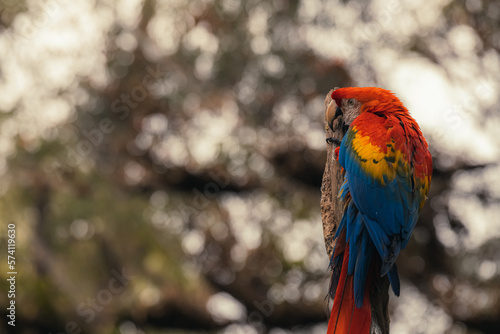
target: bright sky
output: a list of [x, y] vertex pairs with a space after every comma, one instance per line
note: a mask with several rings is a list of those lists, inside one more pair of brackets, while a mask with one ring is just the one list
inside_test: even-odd
[[[461, 156], [479, 163], [486, 163], [498, 161], [500, 154], [498, 140], [493, 132], [485, 131], [484, 125], [477, 124], [482, 120], [473, 118], [475, 114], [480, 116], [480, 108], [491, 108], [499, 91], [499, 83], [497, 78], [477, 77], [478, 80], [472, 83], [468, 82], [460, 85], [450, 80], [442, 69], [429, 61], [422, 58], [415, 59], [402, 59], [396, 62], [386, 76], [388, 85], [398, 92], [400, 97], [424, 130], [432, 133], [436, 144], [445, 149], [453, 156]], [[497, 118], [494, 122], [499, 123]]]

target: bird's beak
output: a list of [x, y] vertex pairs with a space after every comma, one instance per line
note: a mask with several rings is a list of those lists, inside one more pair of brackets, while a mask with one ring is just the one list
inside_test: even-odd
[[336, 131], [333, 128], [333, 123], [335, 119], [339, 116], [343, 115], [343, 113], [342, 109], [338, 106], [336, 104], [334, 100], [333, 100], [328, 107], [326, 116], [327, 118], [327, 122], [332, 131]]

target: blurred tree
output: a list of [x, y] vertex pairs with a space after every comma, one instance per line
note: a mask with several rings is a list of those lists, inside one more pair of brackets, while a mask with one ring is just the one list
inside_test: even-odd
[[[320, 188], [325, 159], [323, 104], [326, 93], [335, 86], [376, 85], [402, 92], [407, 82], [399, 81], [396, 87], [387, 70], [405, 59], [432, 64], [472, 96], [459, 103], [468, 119], [498, 147], [498, 78], [490, 79], [500, 63], [498, 36], [500, 5], [493, 1], [442, 1], [414, 4], [404, 3], [270, 0], [256, 1], [106, 1], [70, 3], [60, 0], [37, 3], [2, 2], [1, 100], [0, 182], [2, 221], [17, 223], [17, 333], [83, 332], [94, 333], [174, 333], [199, 332], [228, 333], [325, 333], [328, 308], [326, 302], [328, 260], [323, 243], [320, 210]], [[456, 148], [449, 143], [456, 115], [452, 112], [441, 130], [422, 124], [436, 162], [430, 197], [410, 244], [397, 263], [404, 283], [401, 298], [392, 300], [393, 333], [471, 332], [496, 333], [500, 327], [498, 269], [500, 265], [500, 204], [498, 155], [481, 156], [470, 146]], [[7, 305], [6, 293], [0, 293], [0, 305]], [[2, 277], [6, 274], [6, 261], [0, 261]], [[482, 235], [472, 231], [477, 225], [484, 226]], [[7, 248], [2, 237], [0, 247]]]

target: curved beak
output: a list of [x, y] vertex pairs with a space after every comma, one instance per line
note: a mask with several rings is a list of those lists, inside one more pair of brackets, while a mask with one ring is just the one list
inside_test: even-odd
[[332, 101], [329, 106], [327, 110], [327, 114], [326, 116], [328, 125], [332, 131], [336, 131], [333, 128], [333, 123], [336, 118], [344, 114], [343, 113], [342, 109], [338, 106], [336, 105], [335, 101]]

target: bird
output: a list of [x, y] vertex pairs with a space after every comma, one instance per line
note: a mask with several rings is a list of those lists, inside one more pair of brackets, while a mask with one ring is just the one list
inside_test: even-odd
[[[326, 121], [334, 132], [333, 122], [338, 119], [345, 134], [336, 151], [336, 158], [345, 172], [344, 181], [337, 196], [345, 203], [343, 215], [335, 236], [336, 243], [330, 260], [331, 276], [329, 296], [334, 299], [326, 334], [359, 334], [370, 333], [372, 319], [370, 300], [370, 294], [379, 278], [387, 275], [393, 292], [398, 297], [400, 292], [400, 283], [395, 262], [401, 250], [407, 246], [421, 211], [427, 198], [432, 176], [432, 158], [426, 141], [418, 124], [400, 100], [389, 90], [376, 87], [347, 87], [334, 90], [330, 96], [337, 106], [327, 110]], [[326, 139], [331, 145], [336, 141]]]

